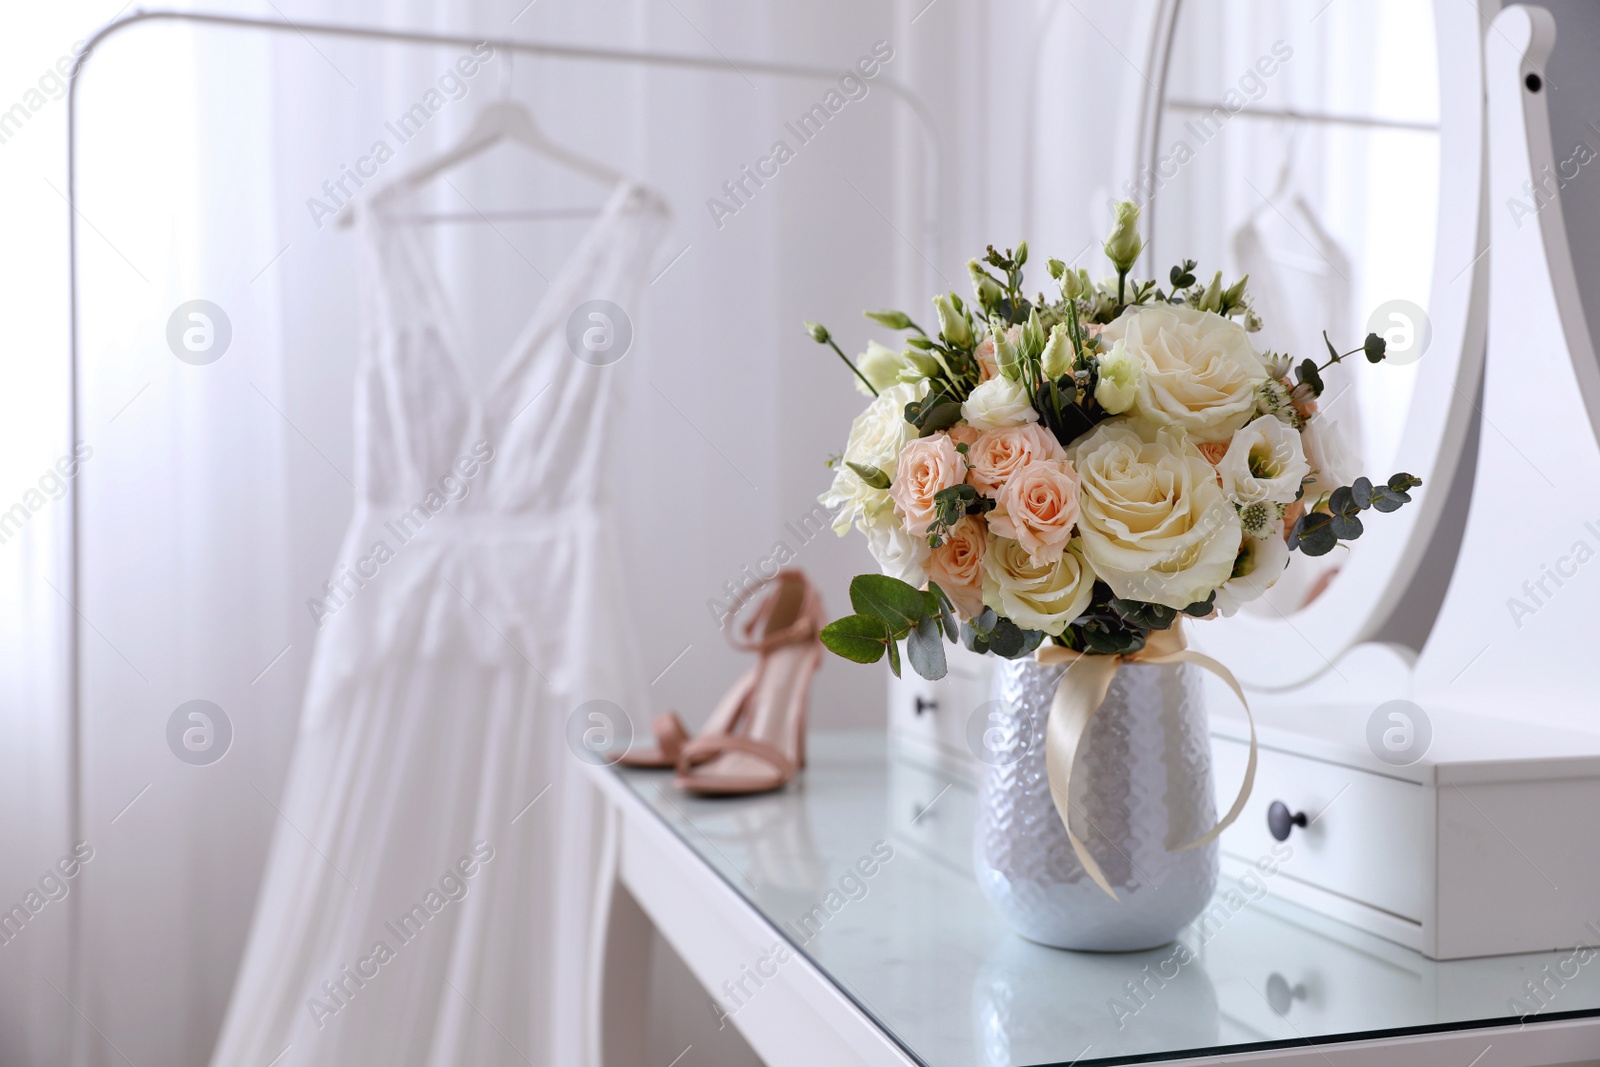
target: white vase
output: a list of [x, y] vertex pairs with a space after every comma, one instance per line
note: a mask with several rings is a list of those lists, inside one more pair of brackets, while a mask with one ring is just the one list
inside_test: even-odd
[[1133, 951], [1167, 944], [1200, 913], [1215, 891], [1218, 875], [1217, 842], [1180, 852], [1175, 849], [1209, 830], [1216, 822], [1209, 743], [1200, 680], [1194, 666], [1125, 664], [1116, 672], [1105, 701], [1086, 729], [1071, 778], [1069, 799], [1076, 832], [1118, 894], [1115, 901], [1094, 882], [1076, 858], [1051, 796], [1045, 757], [1045, 729], [1056, 686], [1067, 667], [1026, 660], [1000, 662], [983, 756], [989, 764], [981, 786], [974, 852], [977, 880], [985, 896], [1018, 934], [1047, 946], [1094, 951]]

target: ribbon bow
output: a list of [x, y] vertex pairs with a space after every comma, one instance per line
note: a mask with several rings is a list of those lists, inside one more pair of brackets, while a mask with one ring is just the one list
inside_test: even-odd
[[1254, 721], [1239, 683], [1225, 666], [1208, 656], [1189, 649], [1176, 624], [1170, 629], [1150, 632], [1144, 649], [1125, 655], [1084, 654], [1051, 643], [1039, 647], [1035, 658], [1040, 665], [1068, 664], [1055, 692], [1046, 728], [1046, 763], [1054, 803], [1078, 860], [1096, 884], [1114, 899], [1119, 899], [1100, 868], [1072, 827], [1069, 802], [1072, 768], [1088, 725], [1104, 701], [1113, 679], [1123, 662], [1156, 665], [1192, 663], [1209, 671], [1226, 683], [1244, 706], [1250, 732], [1250, 746], [1243, 784], [1231, 808], [1212, 829], [1173, 851], [1185, 851], [1210, 843], [1239, 816], [1252, 790], [1257, 763], [1257, 747]]

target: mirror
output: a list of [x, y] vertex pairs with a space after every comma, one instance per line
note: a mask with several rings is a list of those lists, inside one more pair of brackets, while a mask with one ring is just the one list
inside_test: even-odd
[[1298, 555], [1274, 589], [1229, 620], [1194, 627], [1196, 641], [1225, 658], [1245, 683], [1261, 690], [1293, 687], [1326, 672], [1351, 645], [1377, 635], [1402, 599], [1437, 529], [1481, 373], [1483, 262], [1480, 258], [1481, 134], [1481, 37], [1474, 5], [1414, 0], [1171, 0], [1155, 22], [1154, 69], [1140, 131], [1134, 188], [1145, 209], [1146, 268], [1162, 279], [1181, 256], [1196, 259], [1203, 277], [1219, 269], [1229, 281], [1245, 273], [1263, 327], [1253, 338], [1258, 351], [1326, 359], [1323, 329], [1342, 352], [1373, 331], [1386, 337], [1392, 359], [1373, 367], [1356, 355], [1326, 372], [1316, 437], [1321, 463], [1343, 482], [1363, 473], [1377, 481], [1403, 469], [1425, 479], [1416, 512], [1369, 524], [1363, 540], [1318, 559]]

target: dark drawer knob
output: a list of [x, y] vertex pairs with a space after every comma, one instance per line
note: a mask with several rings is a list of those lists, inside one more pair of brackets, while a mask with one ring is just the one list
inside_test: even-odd
[[937, 700], [925, 698], [919, 695], [915, 697], [914, 715], [919, 716], [926, 712], [937, 711]]
[[1280, 842], [1287, 840], [1293, 828], [1297, 826], [1303, 828], [1307, 826], [1307, 817], [1304, 812], [1292, 813], [1282, 801], [1274, 800], [1268, 808], [1267, 819], [1269, 830], [1273, 838]]

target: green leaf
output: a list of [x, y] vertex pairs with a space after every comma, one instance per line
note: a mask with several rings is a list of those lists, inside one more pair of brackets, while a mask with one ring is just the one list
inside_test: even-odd
[[1112, 610], [1123, 619], [1137, 627], [1148, 630], [1163, 630], [1169, 628], [1177, 614], [1175, 609], [1162, 605], [1120, 598], [1112, 597], [1109, 603]]
[[1329, 338], [1325, 330], [1321, 333], [1330, 356], [1334, 361], [1338, 361], [1341, 357]]
[[886, 645], [891, 643], [888, 627], [882, 619], [869, 614], [856, 614], [839, 619], [822, 628], [820, 638], [825, 647], [839, 656], [854, 662], [866, 664], [875, 663], [883, 656]]
[[890, 488], [891, 482], [890, 476], [879, 468], [847, 461], [846, 466], [858, 475], [862, 482], [874, 489], [885, 490]]
[[1391, 476], [1387, 483], [1388, 488], [1398, 493], [1405, 493], [1410, 489], [1419, 487], [1423, 484], [1422, 480], [1408, 473], [1401, 472]]
[[1363, 350], [1368, 361], [1375, 364], [1384, 360], [1386, 353], [1386, 341], [1376, 333], [1369, 333], [1365, 339], [1363, 346]]
[[894, 310], [881, 310], [879, 311], [863, 311], [864, 316], [888, 329], [901, 330], [912, 328], [912, 321], [905, 313]]
[[937, 680], [945, 676], [947, 669], [939, 620], [934, 615], [923, 619], [910, 633], [907, 638], [906, 651], [912, 667], [922, 677], [929, 680]]
[[1338, 540], [1332, 528], [1332, 516], [1321, 512], [1308, 512], [1298, 519], [1289, 539], [1288, 546], [1292, 549], [1297, 549], [1306, 555], [1315, 557], [1327, 554], [1334, 548]]
[[928, 614], [926, 597], [923, 592], [901, 580], [882, 574], [857, 575], [851, 582], [849, 588], [851, 603], [857, 613], [875, 616], [886, 624], [895, 639], [903, 637]]
[[1355, 500], [1351, 487], [1343, 486], [1334, 490], [1329, 499], [1330, 527], [1333, 535], [1340, 540], [1355, 540], [1361, 536], [1364, 528], [1359, 516], [1360, 508]]
[[1372, 507], [1373, 501], [1373, 487], [1369, 479], [1360, 476], [1351, 486], [1352, 496], [1357, 506], [1363, 510]]
[[1216, 591], [1214, 592], [1203, 601], [1194, 603], [1182, 609], [1184, 614], [1194, 617], [1203, 618], [1210, 614], [1215, 608]]
[[886, 646], [891, 671], [897, 678], [902, 676], [901, 662], [899, 648], [895, 641], [891, 639]]
[[1297, 378], [1299, 382], [1306, 384], [1311, 388], [1314, 396], [1320, 397], [1324, 389], [1324, 385], [1317, 367], [1314, 361], [1308, 358], [1297, 369]]

